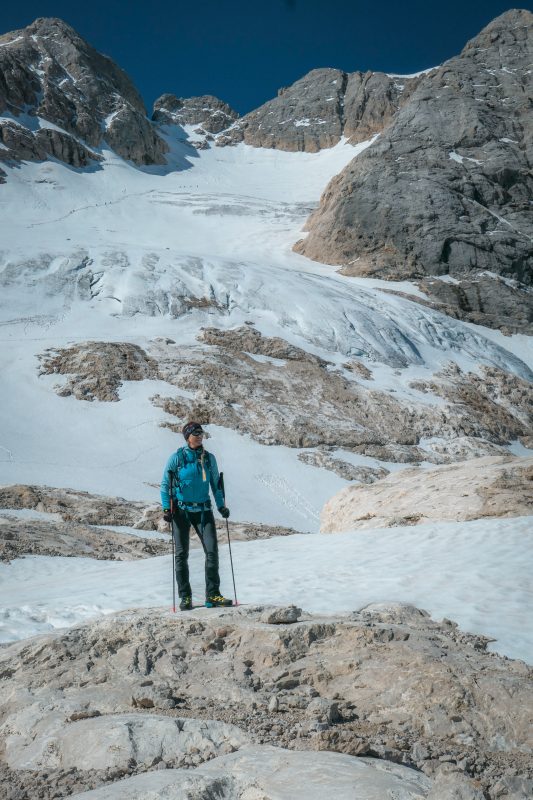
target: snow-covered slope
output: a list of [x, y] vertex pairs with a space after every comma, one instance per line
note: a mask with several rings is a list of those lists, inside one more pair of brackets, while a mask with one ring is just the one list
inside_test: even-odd
[[[532, 610], [529, 560], [524, 557], [533, 544], [528, 518], [443, 523], [332, 535], [325, 534], [279, 537], [260, 542], [236, 542], [232, 546], [238, 597], [243, 603], [295, 603], [311, 612], [338, 614], [354, 611], [374, 602], [406, 602], [428, 610], [434, 618], [451, 617], [464, 630], [493, 637], [496, 641], [490, 648], [513, 658], [521, 658], [533, 664], [533, 635], [529, 621]], [[10, 641], [76, 624], [100, 615], [132, 607], [169, 606], [171, 594], [171, 565], [167, 556], [131, 562], [95, 561], [86, 559], [31, 556], [0, 567], [0, 605], [4, 610], [0, 641]], [[203, 603], [203, 553], [196, 549], [189, 558], [195, 603]], [[228, 548], [221, 546], [221, 583], [229, 591], [232, 584]]]
[[[170, 166], [137, 169], [107, 151], [103, 165], [87, 173], [52, 161], [15, 167], [0, 193], [0, 211], [3, 222], [0, 262], [3, 397], [0, 448], [0, 481], [46, 483], [157, 501], [157, 485], [165, 456], [179, 444], [174, 435], [158, 426], [167, 416], [148, 401], [157, 392], [177, 395], [175, 388], [148, 381], [123, 386], [120, 403], [86, 403], [59, 397], [51, 390], [58, 378], [38, 375], [37, 355], [48, 349], [86, 340], [127, 341], [143, 345], [155, 337], [170, 337], [179, 344], [191, 344], [202, 325], [230, 328], [248, 321], [266, 335], [275, 335], [337, 363], [353, 355], [373, 365], [380, 385], [401, 394], [411, 378], [430, 374], [451, 357], [466, 370], [480, 363], [501, 366], [528, 377], [526, 339], [486, 333], [381, 291], [382, 282], [349, 279], [292, 253], [291, 248], [327, 180], [360, 151], [345, 143], [316, 154], [261, 150], [242, 145], [198, 152], [168, 135], [172, 150]], [[230, 502], [237, 517], [291, 525], [301, 530], [317, 530], [320, 506], [346, 482], [336, 475], [298, 462], [296, 450], [265, 448], [234, 431], [219, 430], [209, 444], [225, 468]], [[201, 302], [186, 309], [179, 305], [184, 297]]]
[[[52, 387], [64, 378], [40, 374], [37, 356], [46, 350], [89, 340], [131, 342], [144, 347], [156, 337], [166, 337], [183, 346], [193, 344], [202, 325], [227, 329], [249, 322], [267, 336], [277, 336], [336, 365], [353, 356], [372, 367], [376, 387], [406, 398], [413, 396], [408, 384], [414, 378], [428, 378], [451, 358], [465, 370], [475, 370], [479, 364], [495, 365], [528, 379], [533, 361], [530, 341], [524, 336], [509, 337], [467, 325], [381, 290], [389, 286], [381, 281], [347, 278], [290, 250], [326, 182], [358, 152], [345, 142], [316, 154], [260, 150], [241, 145], [198, 152], [167, 134], [173, 153], [169, 168], [135, 168], [107, 151], [102, 165], [87, 173], [52, 161], [13, 167], [0, 193], [0, 211], [3, 224], [0, 260], [0, 360], [3, 400], [0, 412], [0, 483], [49, 484], [157, 502], [159, 476], [168, 454], [180, 444], [180, 438], [159, 424], [176, 420], [149, 402], [154, 393], [180, 398], [180, 390], [158, 379], [123, 384], [119, 403], [87, 402], [57, 395]], [[298, 461], [299, 448], [261, 445], [240, 431], [213, 424], [208, 445], [225, 471], [229, 504], [236, 519], [288, 525], [302, 531], [318, 531], [321, 505], [348, 482], [330, 471]], [[129, 596], [98, 603], [89, 593], [79, 608], [65, 609], [58, 624], [145, 599]], [[20, 636], [33, 630], [27, 621], [37, 614], [35, 631], [54, 623], [54, 608], [35, 610], [32, 604], [19, 619]], [[338, 609], [405, 595], [387, 585], [379, 592], [339, 598]], [[435, 609], [461, 618], [456, 605], [435, 598]], [[379, 461], [344, 451], [345, 460], [373, 466]], [[501, 631], [465, 616], [464, 624], [501, 635]], [[44, 562], [37, 558], [25, 564], [38, 575]], [[422, 401], [435, 407], [441, 400], [429, 393]], [[394, 550], [398, 543], [388, 538], [383, 547]], [[530, 652], [502, 645], [508, 653]], [[428, 594], [415, 598], [430, 607]], [[14, 636], [11, 615], [8, 636]]]

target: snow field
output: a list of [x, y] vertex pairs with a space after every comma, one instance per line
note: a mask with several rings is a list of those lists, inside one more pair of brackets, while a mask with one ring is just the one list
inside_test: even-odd
[[[297, 604], [309, 613], [340, 614], [360, 609], [371, 603], [405, 602], [427, 610], [436, 619], [447, 617], [459, 623], [461, 629], [495, 638], [489, 649], [533, 664], [533, 587], [530, 580], [533, 561], [533, 532], [530, 518], [487, 519], [464, 523], [445, 523], [338, 534], [301, 534], [251, 542], [233, 542], [232, 549], [238, 600], [248, 604]], [[130, 607], [162, 606], [162, 613], [169, 613], [172, 595], [171, 555], [132, 562], [107, 562], [76, 558], [29, 557], [0, 565], [0, 641], [11, 641], [78, 623], [97, 616]], [[192, 549], [189, 560], [194, 603], [204, 603], [204, 554]], [[228, 546], [220, 546], [222, 590], [227, 596], [233, 596]]]
[[[0, 191], [0, 217], [10, 221], [2, 232], [0, 259], [0, 373], [3, 379], [0, 412], [0, 482], [46, 484], [157, 502], [159, 481], [166, 458], [182, 441], [159, 424], [169, 417], [150, 403], [152, 394], [176, 396], [180, 390], [163, 382], [145, 381], [123, 385], [118, 403], [89, 403], [57, 396], [52, 389], [62, 376], [38, 376], [38, 353], [85, 340], [129, 341], [144, 347], [158, 335], [192, 345], [201, 326], [234, 327], [251, 320], [264, 335], [279, 336], [340, 366], [351, 357], [362, 359], [374, 372], [373, 388], [395, 391], [397, 397], [439, 404], [439, 400], [408, 389], [410, 379], [429, 376], [450, 358], [471, 371], [483, 363], [503, 365], [526, 376], [533, 365], [532, 341], [455, 321], [380, 291], [390, 283], [342, 277], [332, 267], [308, 261], [290, 250], [327, 182], [358, 153], [345, 142], [316, 154], [260, 150], [242, 145], [193, 153], [188, 145], [172, 140], [172, 166], [136, 169], [106, 150], [103, 165], [84, 172], [53, 162], [18, 165]], [[532, 613], [530, 520], [488, 520], [323, 536], [305, 535], [234, 545], [238, 592], [245, 602], [297, 603], [310, 612], [343, 613], [373, 602], [407, 601], [458, 621], [463, 628], [496, 637], [496, 650], [533, 661], [533, 635], [528, 628]], [[170, 605], [171, 559], [118, 562], [28, 557], [0, 567], [3, 641], [22, 638], [134, 605]], [[332, 473], [299, 463], [296, 449], [262, 446], [236, 432], [210, 426], [213, 437], [207, 442], [225, 473], [231, 518], [291, 526], [300, 531], [317, 531], [320, 508], [346, 482]], [[167, 313], [171, 294], [214, 299], [213, 309], [190, 311], [175, 319]], [[203, 600], [203, 553], [190, 553], [196, 600]], [[227, 594], [231, 586], [227, 553], [221, 548], [223, 588]], [[82, 297], [77, 276], [91, 272], [91, 286]], [[375, 466], [378, 462], [339, 452], [348, 460]], [[417, 295], [416, 287], [405, 283], [395, 288]]]

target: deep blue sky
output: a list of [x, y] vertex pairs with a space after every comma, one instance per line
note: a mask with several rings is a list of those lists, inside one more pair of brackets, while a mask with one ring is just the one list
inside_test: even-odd
[[149, 113], [156, 98], [166, 91], [181, 96], [216, 94], [243, 114], [275, 96], [279, 87], [288, 85], [315, 67], [336, 67], [348, 71], [372, 69], [389, 72], [410, 73], [436, 65], [459, 52], [465, 43], [493, 18], [512, 7], [531, 8], [530, 4], [490, 0], [381, 0], [262, 0], [93, 0], [85, 4], [72, 0], [25, 0], [19, 3], [2, 3], [0, 10], [0, 34], [24, 27], [39, 16], [55, 16], [64, 19], [97, 49], [114, 59], [129, 74], [144, 97]]

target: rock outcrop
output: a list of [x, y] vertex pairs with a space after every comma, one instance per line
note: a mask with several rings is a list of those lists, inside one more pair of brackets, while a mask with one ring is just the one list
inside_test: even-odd
[[100, 159], [91, 149], [101, 147], [105, 141], [117, 154], [139, 165], [163, 163], [167, 147], [147, 118], [142, 98], [128, 77], [112, 60], [93, 49], [65, 22], [52, 18], [39, 18], [27, 28], [0, 36], [0, 142], [8, 149], [0, 148], [0, 158], [7, 160], [41, 160], [51, 155], [75, 167], [86, 166], [90, 159]]
[[[423, 78], [380, 137], [327, 186], [318, 209], [307, 222], [308, 236], [294, 247], [297, 251], [315, 260], [343, 266], [343, 274], [399, 279], [445, 275], [482, 284], [477, 303], [484, 312], [484, 297], [493, 293], [492, 277], [483, 277], [485, 270], [530, 286], [533, 272], [533, 225], [530, 212], [533, 190], [530, 167], [533, 158], [532, 113], [528, 97], [530, 93], [533, 16], [529, 11], [512, 10], [497, 18], [464, 48], [463, 52]], [[531, 298], [521, 295], [521, 305], [531, 323]], [[445, 301], [457, 307], [462, 302], [449, 291]], [[495, 312], [494, 301], [488, 300], [489, 312], [483, 319], [487, 323]], [[491, 323], [498, 327], [506, 323], [505, 314]]]
[[62, 396], [74, 395], [78, 399], [88, 400], [119, 401], [118, 390], [123, 381], [137, 381], [158, 377], [158, 366], [139, 346], [127, 343], [88, 342], [66, 350], [48, 350], [40, 357], [41, 363], [40, 374], [73, 375], [57, 392]]
[[[44, 353], [41, 357], [41, 373], [68, 375], [67, 382], [55, 388], [60, 396], [73, 395], [81, 400], [116, 401], [122, 380], [162, 379], [188, 394], [172, 397], [155, 394], [151, 401], [178, 420], [164, 424], [179, 433], [185, 420], [194, 418], [205, 424], [218, 424], [251, 434], [259, 443], [322, 449], [321, 453], [303, 454], [301, 460], [331, 469], [349, 480], [372, 481], [385, 473], [355, 467], [329, 455], [327, 448], [342, 448], [387, 462], [414, 463], [425, 461], [440, 463], [496, 453], [509, 442], [520, 438], [526, 446], [533, 434], [529, 381], [495, 367], [481, 367], [479, 373], [463, 373], [453, 361], [431, 380], [413, 382], [410, 387], [417, 391], [408, 402], [362, 381], [347, 378], [340, 369], [278, 337], [264, 337], [250, 325], [228, 330], [205, 328], [198, 336], [201, 346], [175, 346], [175, 342], [159, 339], [152, 341], [148, 353], [135, 344], [90, 342]], [[435, 395], [445, 400], [443, 405], [423, 401], [425, 394]]]
[[216, 144], [222, 146], [242, 141], [255, 147], [275, 148], [287, 151], [317, 152], [321, 149], [335, 146], [343, 135], [353, 144], [368, 140], [375, 134], [381, 132], [418, 83], [418, 78], [404, 79], [394, 78], [383, 73], [365, 72], [346, 73], [337, 69], [315, 69], [289, 87], [280, 90], [277, 97], [235, 122], [230, 129], [216, 139]]
[[213, 96], [208, 95], [186, 98], [179, 98], [172, 94], [164, 94], [155, 101], [152, 119], [158, 123], [166, 125], [199, 125], [204, 133], [216, 134], [232, 125], [239, 115], [228, 104]]
[[345, 480], [356, 481], [367, 484], [371, 484], [387, 475], [389, 471], [382, 467], [372, 467], [364, 465], [355, 465], [332, 455], [330, 451], [336, 448], [323, 446], [315, 450], [302, 452], [298, 454], [298, 458], [301, 462], [333, 471]]
[[470, 520], [486, 517], [508, 517], [527, 516], [533, 513], [533, 457], [516, 457], [510, 455], [506, 456], [475, 458], [462, 463], [427, 469], [410, 469], [387, 476], [374, 486], [349, 486], [333, 497], [324, 507], [321, 518], [321, 531], [326, 533], [424, 523], [431, 521]]
[[15, 484], [8, 486], [0, 486], [0, 508], [8, 510], [17, 510], [28, 509], [47, 514], [58, 514], [64, 522], [74, 522], [86, 525], [109, 525], [128, 526], [141, 530], [156, 530], [157, 526], [154, 519], [154, 514], [160, 515], [160, 508], [123, 498], [95, 495], [85, 491], [38, 486]]
[[[0, 729], [4, 743], [0, 763], [5, 800], [28, 796], [51, 799], [106, 785], [94, 798], [136, 797], [183, 780], [174, 770], [187, 766], [196, 797], [209, 797], [196, 779], [219, 776], [220, 797], [263, 798], [272, 774], [287, 774], [290, 767], [324, 765], [322, 794], [344, 788], [342, 774], [346, 769], [354, 782], [372, 776], [354, 756], [373, 756], [374, 784], [380, 787], [380, 770], [399, 780], [387, 785], [408, 798], [477, 797], [475, 786], [492, 800], [502, 797], [501, 786], [524, 787], [514, 797], [526, 800], [531, 786], [530, 738], [531, 670], [525, 664], [486, 652], [487, 639], [463, 633], [448, 619], [439, 624], [413, 606], [373, 605], [342, 618], [302, 615], [298, 609], [259, 606], [195, 611], [174, 615], [159, 609], [125, 611], [82, 626], [12, 644], [0, 649], [0, 667], [4, 689], [0, 703]], [[410, 774], [389, 764], [390, 760], [421, 771], [411, 771], [412, 786], [400, 783]], [[257, 780], [255, 794], [237, 781], [246, 773]], [[166, 797], [185, 796], [169, 788]], [[361, 793], [365, 800], [383, 794]], [[231, 793], [235, 785], [248, 793]], [[452, 795], [454, 786], [466, 793]]]
[[[127, 526], [139, 531], [157, 531], [168, 533], [168, 525], [163, 521], [160, 503], [148, 504], [116, 497], [108, 497], [70, 489], [15, 484], [0, 487], [0, 560], [8, 560], [28, 554], [74, 556], [110, 559], [140, 558], [170, 552], [170, 542], [144, 538], [135, 538], [105, 530], [101, 526]], [[248, 541], [295, 534], [295, 530], [287, 527], [230, 520], [229, 525], [232, 541]], [[27, 517], [18, 520], [8, 512], [22, 510], [59, 516], [60, 520]], [[219, 526], [219, 540], [226, 541], [226, 527]], [[197, 537], [191, 537], [191, 548], [202, 546]]]
[[170, 540], [152, 539], [121, 534], [110, 530], [69, 522], [51, 521], [31, 518], [21, 519], [2, 511], [0, 515], [0, 561], [8, 562], [26, 555], [39, 555], [69, 557], [83, 557], [101, 560], [131, 560], [167, 554], [171, 552]]
[[[193, 770], [168, 770], [161, 774], [143, 775], [127, 779], [119, 784], [72, 797], [88, 800], [146, 800], [149, 791], [150, 800], [190, 800], [267, 800], [274, 797], [278, 800], [323, 800], [326, 793], [332, 792], [337, 800], [376, 800], [387, 797], [400, 797], [404, 800], [423, 800], [432, 783], [422, 774], [399, 765], [327, 752], [317, 753], [296, 752], [276, 747], [255, 745], [241, 748], [235, 753], [217, 758]], [[469, 794], [468, 800], [478, 800]]]
[[507, 335], [515, 333], [533, 334], [533, 288], [517, 281], [501, 277], [493, 273], [485, 272], [466, 278], [430, 277], [417, 281], [418, 287], [427, 297], [391, 289], [383, 290], [406, 298], [446, 314], [454, 318], [500, 330]]

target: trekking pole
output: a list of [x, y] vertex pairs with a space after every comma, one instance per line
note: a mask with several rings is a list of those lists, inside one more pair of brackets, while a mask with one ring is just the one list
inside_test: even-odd
[[172, 471], [168, 470], [170, 489], [170, 502], [171, 520], [169, 524], [172, 541], [172, 585], [173, 607], [173, 612], [176, 613], [175, 586], [175, 552], [174, 529], [173, 527], [174, 523], [174, 513], [173, 490], [173, 478]]
[[[226, 526], [230, 559], [230, 563], [231, 567], [233, 583], [235, 602], [235, 606], [238, 606], [236, 591], [234, 571], [232, 557], [231, 544], [230, 540], [229, 527], [228, 519], [226, 517]], [[225, 495], [223, 474], [221, 471], [219, 478], [219, 487], [222, 492], [224, 500], [224, 506], [225, 504]]]

